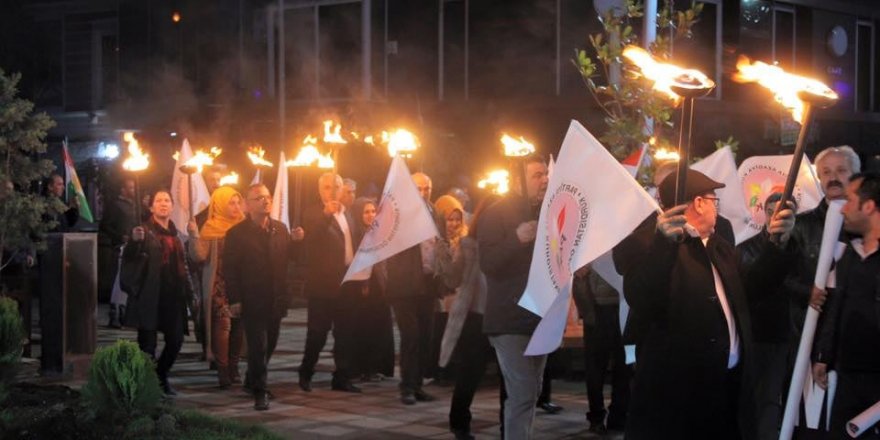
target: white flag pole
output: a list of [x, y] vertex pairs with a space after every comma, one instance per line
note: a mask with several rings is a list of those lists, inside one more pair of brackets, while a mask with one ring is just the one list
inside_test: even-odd
[[[806, 377], [810, 364], [810, 356], [819, 314], [814, 308], [809, 307], [805, 320], [798, 349], [795, 365], [790, 384], [779, 440], [788, 440], [792, 438], [795, 422], [798, 416], [801, 398]], [[823, 236], [814, 283], [820, 290], [825, 288], [836, 248], [843, 220], [841, 212], [843, 201], [831, 201], [829, 205], [824, 225]]]

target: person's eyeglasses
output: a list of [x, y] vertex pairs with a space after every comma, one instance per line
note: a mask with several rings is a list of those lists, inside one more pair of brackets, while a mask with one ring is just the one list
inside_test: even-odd
[[249, 198], [249, 200], [254, 201], [261, 201], [259, 202], [270, 200], [271, 198], [271, 196], [263, 195], [255, 197], [252, 198]]
[[702, 199], [707, 200], [711, 200], [715, 206], [716, 209], [719, 208], [720, 204], [720, 198], [714, 197], [701, 197]]

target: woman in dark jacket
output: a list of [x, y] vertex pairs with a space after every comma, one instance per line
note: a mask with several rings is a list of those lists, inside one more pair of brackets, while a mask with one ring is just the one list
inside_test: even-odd
[[124, 291], [130, 292], [125, 325], [138, 329], [138, 344], [143, 351], [154, 359], [157, 342], [157, 331], [164, 334], [165, 346], [156, 363], [156, 371], [165, 395], [177, 394], [168, 382], [168, 374], [182, 346], [184, 335], [187, 331], [186, 310], [187, 300], [193, 293], [185, 260], [184, 247], [175, 225], [170, 219], [173, 202], [169, 192], [161, 190], [153, 194], [150, 210], [152, 215], [144, 224], [133, 229], [130, 242], [124, 247], [120, 279]]
[[[355, 365], [365, 381], [379, 381], [386, 377], [392, 377], [394, 373], [395, 354], [394, 350], [393, 325], [390, 308], [384, 296], [386, 277], [385, 261], [383, 261], [355, 276], [356, 280], [346, 282], [342, 289], [354, 289], [359, 292], [357, 310], [360, 310], [357, 325], [358, 342], [355, 352]], [[377, 205], [374, 199], [361, 197], [352, 204], [352, 217], [354, 221], [353, 236], [354, 246], [356, 250], [364, 235], [370, 228], [377, 212]]]

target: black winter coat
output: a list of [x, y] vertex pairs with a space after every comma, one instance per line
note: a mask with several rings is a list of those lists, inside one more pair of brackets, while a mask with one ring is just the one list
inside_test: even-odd
[[268, 319], [283, 316], [289, 307], [291, 296], [288, 280], [288, 263], [297, 256], [298, 245], [292, 240], [286, 225], [270, 218], [267, 230], [263, 229], [250, 219], [246, 219], [228, 230], [225, 240], [222, 259], [223, 269], [229, 304], [242, 304], [242, 314], [245, 318]]
[[487, 279], [487, 293], [486, 308], [483, 321], [483, 332], [488, 335], [510, 334], [531, 335], [540, 321], [540, 317], [519, 306], [518, 303], [525, 290], [531, 265], [534, 241], [524, 244], [519, 241], [516, 232], [517, 227], [522, 223], [537, 219], [535, 214], [529, 210], [524, 199], [516, 195], [508, 195], [485, 210], [479, 220], [478, 227], [478, 242], [480, 266]]
[[[165, 229], [150, 220], [142, 225], [145, 229], [145, 240], [138, 242], [130, 241], [124, 248], [120, 273], [121, 288], [129, 294], [126, 312], [125, 325], [141, 330], [169, 332], [188, 334], [186, 322], [186, 310], [188, 301], [192, 298], [194, 292], [186, 265], [183, 243], [173, 222], [169, 222], [169, 228]], [[167, 250], [161, 236], [172, 237], [181, 245]]]
[[[733, 430], [722, 425], [721, 421], [733, 419], [731, 412], [739, 415], [740, 423], [751, 420], [746, 404], [751, 401], [742, 394], [750, 385], [749, 378], [743, 378], [743, 386], [738, 389], [730, 385], [731, 375], [727, 368], [730, 346], [728, 327], [715, 287], [712, 265], [717, 269], [736, 325], [740, 347], [738, 370], [749, 371], [752, 336], [747, 294], [754, 295], [771, 292], [780, 284], [787, 268], [787, 252], [780, 251], [776, 246], [767, 243], [752, 273], [745, 277], [740, 276], [739, 259], [732, 244], [713, 235], [705, 247], [699, 238], [688, 237], [683, 243], [673, 243], [656, 232], [643, 262], [629, 270], [624, 280], [625, 296], [633, 311], [645, 320], [647, 328], [637, 348], [637, 370], [627, 426], [627, 438], [631, 440], [650, 439], [708, 439], [723, 438]], [[729, 407], [739, 394], [740, 409]]]
[[[343, 231], [334, 217], [323, 215], [323, 206], [315, 205], [305, 212], [303, 220], [303, 227], [306, 232], [305, 242], [306, 254], [305, 263], [307, 267], [305, 287], [306, 297], [325, 298], [330, 298], [338, 296], [343, 278], [347, 269], [345, 262], [345, 239]], [[357, 244], [355, 240], [354, 223], [350, 214], [347, 210], [345, 214], [352, 237], [352, 249], [353, 255], [357, 250]]]

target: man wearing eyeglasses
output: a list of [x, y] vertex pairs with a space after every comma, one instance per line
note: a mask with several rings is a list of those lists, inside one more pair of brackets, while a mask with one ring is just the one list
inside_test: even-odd
[[246, 191], [246, 202], [248, 218], [229, 229], [223, 250], [222, 267], [232, 316], [241, 316], [245, 330], [248, 347], [248, 368], [245, 386], [254, 392], [255, 410], [262, 411], [269, 409], [269, 393], [267, 387], [267, 366], [278, 341], [281, 319], [286, 315], [290, 300], [287, 279], [288, 262], [298, 256], [296, 242], [303, 240], [305, 233], [302, 227], [296, 227], [289, 230], [283, 223], [270, 218], [272, 195], [264, 184], [254, 184]]
[[788, 208], [773, 217], [767, 230], [772, 234], [780, 234], [779, 244], [767, 242], [753, 267], [755, 271], [742, 278], [734, 245], [715, 234], [719, 203], [715, 190], [725, 186], [694, 170], [687, 170], [684, 203], [674, 207], [675, 175], [668, 176], [658, 188], [664, 206], [671, 207], [658, 216], [656, 230], [642, 263], [627, 272], [624, 283], [625, 296], [634, 311], [646, 319], [646, 331], [638, 348], [636, 376], [626, 428], [626, 439], [741, 439], [741, 421], [750, 419], [739, 405], [751, 403], [739, 397], [746, 388], [742, 384], [744, 364], [751, 361], [752, 338], [748, 302], [754, 296], [773, 291], [781, 282], [788, 268], [787, 258], [792, 253], [788, 241], [794, 223], [794, 213]]

